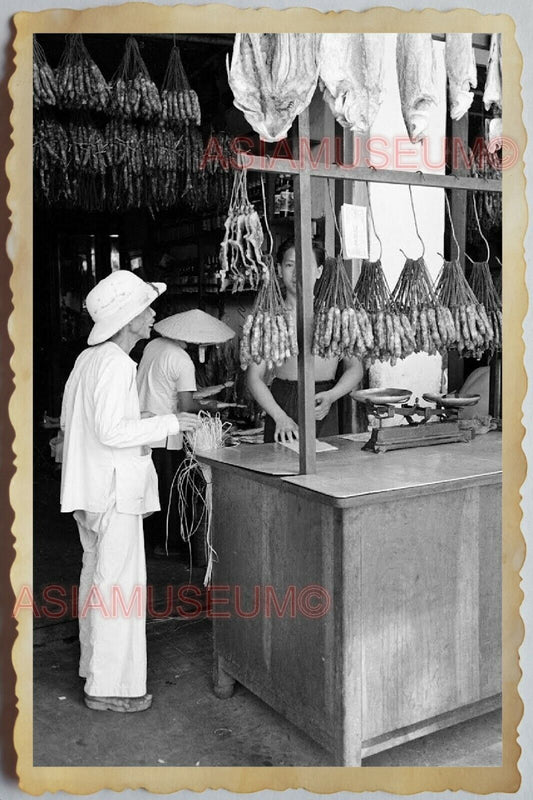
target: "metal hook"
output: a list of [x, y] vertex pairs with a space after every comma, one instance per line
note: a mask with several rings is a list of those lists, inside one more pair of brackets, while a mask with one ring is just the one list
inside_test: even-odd
[[490, 258], [490, 247], [488, 241], [484, 235], [481, 228], [477, 207], [476, 195], [473, 192], [473, 203], [476, 221], [479, 233], [485, 244], [487, 252], [486, 261], [489, 262]]
[[329, 179], [327, 180], [328, 192], [331, 206], [333, 217], [334, 222], [337, 233], [338, 233], [341, 244], [342, 244], [342, 234], [339, 227], [335, 211], [335, 208], [332, 193], [331, 184], [331, 180]]
[[414, 221], [415, 228], [417, 236], [422, 246], [422, 253], [420, 258], [424, 258], [425, 252], [425, 245], [419, 231], [418, 226], [415, 209], [414, 207], [414, 203], [411, 184], [408, 185], [409, 191], [411, 205]]
[[369, 213], [371, 221], [374, 234], [380, 246], [379, 260], [380, 262], [383, 254], [383, 250], [382, 241], [378, 234], [376, 229], [372, 206], [371, 199], [370, 191], [370, 187], [368, 181], [365, 181], [365, 183], [367, 194]]
[[455, 231], [448, 198], [446, 191], [444, 189], [444, 194], [446, 206], [448, 217], [450, 224], [452, 235], [457, 251], [455, 259], [456, 261], [459, 260], [460, 254], [460, 249], [458, 241], [456, 237]]

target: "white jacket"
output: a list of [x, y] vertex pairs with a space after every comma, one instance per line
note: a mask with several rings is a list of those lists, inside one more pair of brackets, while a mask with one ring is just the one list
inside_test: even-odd
[[117, 511], [123, 513], [142, 514], [160, 510], [157, 488], [157, 477], [147, 445], [179, 431], [179, 422], [174, 414], [161, 415], [141, 420], [136, 382], [136, 364], [116, 343], [108, 342], [84, 350], [77, 360], [65, 386], [61, 416], [61, 427], [65, 433], [61, 485], [61, 512], [79, 510], [105, 512], [113, 492]]

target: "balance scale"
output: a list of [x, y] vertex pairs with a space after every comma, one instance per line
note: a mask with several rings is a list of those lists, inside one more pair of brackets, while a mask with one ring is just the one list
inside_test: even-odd
[[[459, 412], [461, 408], [474, 405], [479, 401], [480, 395], [457, 396], [455, 393], [446, 395], [424, 393], [423, 399], [436, 405], [420, 407], [418, 397], [410, 406], [411, 390], [383, 388], [362, 390], [353, 393], [355, 400], [365, 405], [368, 413], [373, 415], [378, 421], [378, 426], [372, 429], [371, 437], [361, 449], [381, 453], [392, 450], [458, 442], [467, 442], [471, 440], [471, 430], [460, 430], [459, 425]], [[392, 418], [397, 415], [404, 417], [408, 424], [386, 427], [382, 425], [383, 420]], [[439, 421], [426, 426], [426, 422], [436, 416]]]

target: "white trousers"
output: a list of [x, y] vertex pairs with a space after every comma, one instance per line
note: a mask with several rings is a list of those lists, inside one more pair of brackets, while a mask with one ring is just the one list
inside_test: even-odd
[[146, 571], [142, 516], [121, 514], [113, 507], [104, 514], [93, 514], [85, 512], [75, 512], [83, 551], [83, 563], [81, 572], [78, 608], [80, 644], [80, 656], [79, 675], [86, 678], [85, 693], [94, 696], [137, 697], [146, 694]]

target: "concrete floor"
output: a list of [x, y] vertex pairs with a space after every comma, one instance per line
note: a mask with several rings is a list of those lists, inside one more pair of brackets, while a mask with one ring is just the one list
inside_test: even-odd
[[[148, 689], [154, 696], [153, 708], [140, 714], [118, 714], [89, 711], [83, 704], [83, 682], [77, 676], [79, 652], [76, 621], [67, 617], [57, 622], [43, 617], [35, 620], [34, 647], [34, 758], [35, 766], [146, 766], [333, 766], [333, 757], [240, 685], [230, 700], [217, 700], [211, 689], [212, 638], [210, 620], [199, 619], [192, 622], [173, 617], [147, 622], [148, 656]], [[501, 762], [501, 714], [495, 712], [365, 759], [364, 766], [498, 766]], [[45, 468], [35, 485], [35, 573], [34, 594], [37, 599], [44, 586], [51, 583], [68, 587], [76, 585], [81, 561], [81, 551], [72, 517], [58, 514], [58, 475]], [[202, 571], [194, 569], [191, 577], [188, 565], [172, 559], [148, 559], [148, 580], [155, 588], [178, 585], [201, 582]]]

